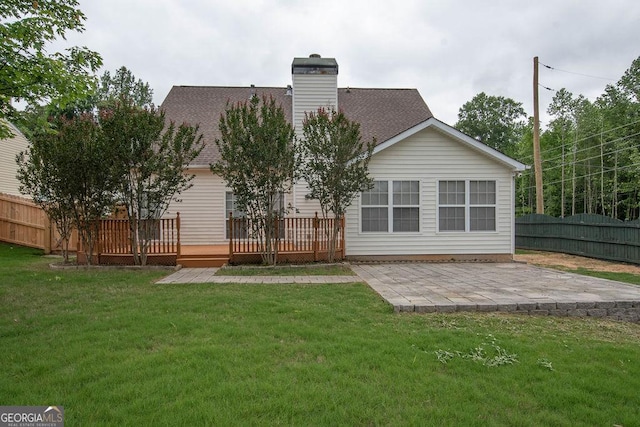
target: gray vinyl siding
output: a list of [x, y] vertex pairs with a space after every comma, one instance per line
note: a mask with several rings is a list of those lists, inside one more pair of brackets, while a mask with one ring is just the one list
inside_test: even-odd
[[[509, 169], [483, 154], [429, 127], [374, 155], [369, 166], [370, 174], [374, 179], [395, 180], [418, 180], [420, 184], [420, 223], [418, 232], [408, 233], [362, 233], [360, 219], [361, 213], [360, 196], [348, 210], [346, 221], [346, 255], [408, 255], [477, 254], [507, 254], [513, 252], [513, 174]], [[442, 180], [496, 180], [496, 231], [482, 232], [438, 232], [438, 182]]]

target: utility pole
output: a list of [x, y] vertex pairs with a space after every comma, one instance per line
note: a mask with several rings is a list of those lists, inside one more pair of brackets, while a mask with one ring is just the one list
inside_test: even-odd
[[538, 57], [536, 56], [533, 60], [534, 65], [533, 82], [534, 121], [533, 136], [534, 173], [535, 177], [536, 195], [536, 213], [540, 214], [544, 214], [543, 181], [540, 148], [539, 111], [538, 91], [539, 87], [538, 80]]

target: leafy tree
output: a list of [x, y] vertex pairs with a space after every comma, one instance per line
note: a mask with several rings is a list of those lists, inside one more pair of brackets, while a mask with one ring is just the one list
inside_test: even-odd
[[612, 182], [614, 198], [612, 202], [612, 216], [624, 219], [632, 219], [640, 216], [640, 190], [638, 186], [640, 177], [640, 57], [637, 57], [615, 85], [607, 85], [604, 94], [595, 101], [602, 111], [606, 142], [610, 152], [610, 168], [614, 173], [610, 178]]
[[126, 67], [122, 66], [115, 72], [113, 76], [106, 70], [101, 77], [97, 95], [100, 104], [113, 104], [124, 98], [130, 103], [139, 107], [147, 107], [151, 106], [153, 99], [153, 92], [148, 83], [144, 82], [140, 79], [136, 80], [135, 76]]
[[96, 113], [101, 108], [114, 108], [116, 103], [124, 101], [138, 107], [151, 107], [153, 92], [149, 84], [144, 82], [140, 79], [137, 80], [130, 70], [123, 66], [117, 70], [113, 76], [107, 71], [101, 76], [98, 87], [93, 91], [67, 103], [64, 107], [52, 104], [43, 106], [35, 104], [29, 105], [19, 115], [16, 124], [23, 133], [28, 137], [35, 133], [51, 131], [50, 117], [64, 116], [69, 118], [86, 113]]
[[60, 209], [60, 218], [70, 215], [73, 225], [77, 228], [87, 255], [87, 262], [91, 265], [97, 234], [96, 222], [113, 206], [117, 182], [113, 167], [115, 158], [111, 147], [102, 136], [99, 127], [92, 114], [86, 114], [69, 119], [64, 117], [56, 119], [56, 133], [37, 134], [28, 152], [19, 154], [20, 171], [18, 175], [23, 185], [23, 190], [37, 201], [53, 208], [48, 211], [58, 215], [54, 209]]
[[526, 122], [526, 114], [521, 103], [517, 102], [512, 99], [499, 96], [489, 96], [482, 92], [461, 107], [458, 114], [458, 121], [454, 126], [459, 130], [481, 141], [491, 147], [509, 156], [513, 156], [516, 150], [516, 145], [522, 136]]
[[203, 150], [202, 137], [197, 128], [183, 124], [177, 127], [172, 123], [165, 127], [165, 114], [152, 107], [140, 108], [133, 104], [131, 100], [122, 99], [111, 109], [103, 109], [100, 114], [100, 122], [106, 142], [112, 149], [117, 160], [117, 169], [115, 173], [119, 186], [120, 202], [126, 207], [129, 218], [132, 251], [135, 265], [145, 265], [149, 246], [153, 239], [157, 221], [166, 211], [171, 201], [178, 195], [192, 186], [193, 175], [184, 174], [186, 167]]
[[375, 140], [365, 144], [361, 137], [359, 123], [350, 121], [343, 112], [329, 111], [321, 108], [315, 113], [306, 114], [303, 124], [303, 137], [300, 144], [303, 165], [301, 175], [308, 185], [310, 192], [307, 197], [319, 201], [323, 217], [328, 218], [330, 213], [333, 214], [334, 224], [329, 237], [329, 262], [334, 261], [340, 221], [357, 194], [370, 188], [373, 180], [368, 176], [368, 164], [375, 145]]
[[59, 164], [59, 155], [64, 153], [67, 147], [57, 144], [58, 140], [55, 134], [49, 133], [32, 137], [28, 151], [19, 153], [16, 160], [18, 164], [18, 178], [21, 183], [20, 193], [31, 195], [36, 204], [41, 207], [51, 222], [55, 224], [60, 235], [63, 256], [65, 264], [69, 262], [69, 240], [73, 227], [73, 205], [74, 201], [69, 192], [68, 181], [60, 178], [57, 172], [63, 165]]
[[221, 175], [236, 196], [236, 208], [246, 214], [250, 228], [251, 236], [256, 239], [263, 263], [274, 265], [277, 260], [278, 243], [277, 222], [286, 213], [282, 205], [282, 195], [290, 190], [296, 173], [298, 163], [294, 141], [294, 131], [292, 125], [287, 121], [282, 107], [276, 104], [275, 99], [263, 97], [261, 101], [255, 95], [250, 100], [227, 106], [225, 113], [221, 117], [219, 127], [222, 137], [215, 142], [220, 152], [220, 160], [211, 166], [212, 173]]
[[[68, 31], [84, 31], [84, 23], [85, 17], [79, 9], [77, 0], [3, 0], [0, 4], [0, 119], [15, 120], [17, 112], [11, 104], [11, 98], [25, 101], [29, 104], [47, 102], [62, 108], [71, 101], [84, 97], [95, 89], [95, 78], [93, 74], [101, 65], [102, 61], [100, 55], [84, 47], [72, 47], [63, 52], [47, 53], [48, 44], [58, 38], [64, 38]], [[5, 122], [0, 120], [0, 139], [12, 135]]]

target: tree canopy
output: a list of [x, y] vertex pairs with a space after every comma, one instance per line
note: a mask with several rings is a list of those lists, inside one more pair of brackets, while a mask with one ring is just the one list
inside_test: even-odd
[[21, 192], [32, 196], [35, 200], [56, 223], [61, 219], [69, 219], [78, 230], [84, 246], [88, 264], [92, 262], [93, 250], [97, 235], [94, 221], [101, 218], [113, 206], [119, 177], [115, 173], [116, 157], [112, 146], [102, 137], [99, 125], [92, 114], [83, 114], [72, 118], [60, 117], [54, 120], [55, 133], [48, 132], [36, 134], [26, 153], [21, 153], [18, 158], [19, 168], [18, 176], [22, 184]]
[[108, 104], [112, 104], [120, 100], [126, 100], [126, 102], [139, 107], [150, 107], [153, 101], [153, 92], [149, 84], [140, 79], [136, 79], [132, 72], [123, 65], [112, 76], [109, 71], [105, 71], [101, 77], [97, 93], [98, 103], [103, 105]]
[[117, 203], [127, 208], [131, 235], [131, 248], [135, 264], [145, 264], [150, 241], [154, 238], [157, 222], [177, 195], [190, 187], [193, 176], [185, 173], [186, 166], [201, 152], [202, 144], [198, 128], [185, 125], [166, 124], [164, 114], [152, 107], [142, 109], [123, 97], [120, 101], [102, 108], [97, 116], [93, 112], [70, 115], [62, 114], [50, 117], [53, 131], [42, 129], [34, 133], [28, 150], [18, 155], [19, 177], [22, 184], [21, 191], [32, 196], [67, 239], [72, 226], [78, 229], [90, 261], [96, 237], [95, 221], [110, 213]]
[[333, 262], [339, 227], [338, 219], [342, 218], [355, 197], [362, 191], [369, 189], [373, 181], [368, 175], [368, 164], [375, 145], [375, 141], [364, 142], [361, 137], [359, 123], [350, 121], [342, 112], [330, 111], [320, 108], [317, 112], [307, 113], [303, 125], [303, 136], [300, 142], [302, 164], [301, 177], [307, 184], [310, 190], [308, 198], [318, 200], [324, 217], [332, 213], [335, 219], [332, 234], [329, 238], [329, 260]]
[[517, 144], [522, 137], [527, 117], [521, 103], [517, 102], [512, 99], [499, 96], [489, 96], [482, 91], [461, 107], [458, 114], [458, 121], [454, 126], [459, 130], [495, 149], [511, 157], [515, 153]]
[[[49, 44], [59, 38], [63, 38], [70, 31], [84, 32], [85, 15], [78, 9], [78, 0], [3, 0], [0, 4], [0, 119], [13, 120], [16, 116], [16, 109], [11, 105], [12, 99], [24, 101], [29, 104], [49, 103], [62, 108], [69, 102], [86, 96], [95, 90], [96, 82], [94, 74], [103, 63], [99, 54], [84, 47], [71, 47], [62, 52], [48, 53]], [[0, 139], [12, 135], [4, 122], [0, 120]]]
[[211, 166], [212, 172], [221, 175], [229, 188], [233, 191], [237, 210], [245, 213], [248, 221], [252, 237], [256, 239], [264, 264], [276, 264], [278, 247], [277, 220], [286, 213], [281, 198], [291, 187], [298, 169], [293, 127], [287, 120], [281, 106], [272, 98], [260, 98], [253, 96], [250, 100], [227, 106], [225, 113], [221, 116], [219, 127], [222, 137], [215, 142], [220, 152], [220, 160]]
[[191, 187], [194, 175], [185, 173], [186, 167], [203, 150], [202, 137], [197, 128], [184, 124], [177, 126], [172, 122], [166, 125], [164, 113], [153, 107], [143, 108], [136, 106], [131, 98], [123, 97], [112, 107], [102, 109], [99, 116], [102, 133], [116, 160], [115, 174], [118, 178], [118, 202], [125, 206], [128, 214], [131, 237], [131, 245], [135, 265], [146, 265], [147, 253], [155, 228], [155, 221], [165, 213], [171, 201], [184, 191]]

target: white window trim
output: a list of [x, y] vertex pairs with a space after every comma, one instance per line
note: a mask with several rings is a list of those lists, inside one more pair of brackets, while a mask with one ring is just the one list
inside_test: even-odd
[[[423, 205], [422, 191], [423, 185], [422, 179], [400, 178], [380, 179], [374, 178], [374, 181], [384, 181], [388, 183], [388, 202], [386, 206], [388, 213], [388, 218], [387, 231], [362, 231], [362, 209], [367, 207], [374, 208], [386, 207], [383, 205], [362, 205], [362, 191], [358, 197], [358, 233], [365, 236], [386, 235], [392, 234], [402, 236], [418, 235], [422, 234], [422, 227], [423, 223], [422, 219]], [[414, 181], [418, 182], [418, 196], [419, 198], [418, 205], [393, 205], [393, 181]], [[393, 232], [393, 207], [400, 208], [418, 208], [418, 230], [405, 232], [401, 231]]]
[[[474, 178], [470, 179], [466, 178], [449, 178], [445, 179], [440, 179], [436, 181], [436, 233], [444, 235], [466, 234], [470, 233], [475, 234], [497, 234], [499, 226], [499, 214], [498, 210], [499, 190], [498, 192], [499, 183], [498, 179], [480, 178]], [[480, 204], [470, 205], [470, 181], [491, 181], [495, 182], [496, 195], [496, 202], [494, 205], [488, 204]], [[447, 181], [461, 181], [465, 182], [465, 202], [464, 206], [460, 205], [440, 205], [440, 182], [445, 182]], [[446, 230], [440, 231], [440, 207], [464, 207], [465, 211], [465, 230]], [[471, 207], [491, 207], [495, 208], [495, 230], [470, 230], [471, 214], [470, 216]]]

